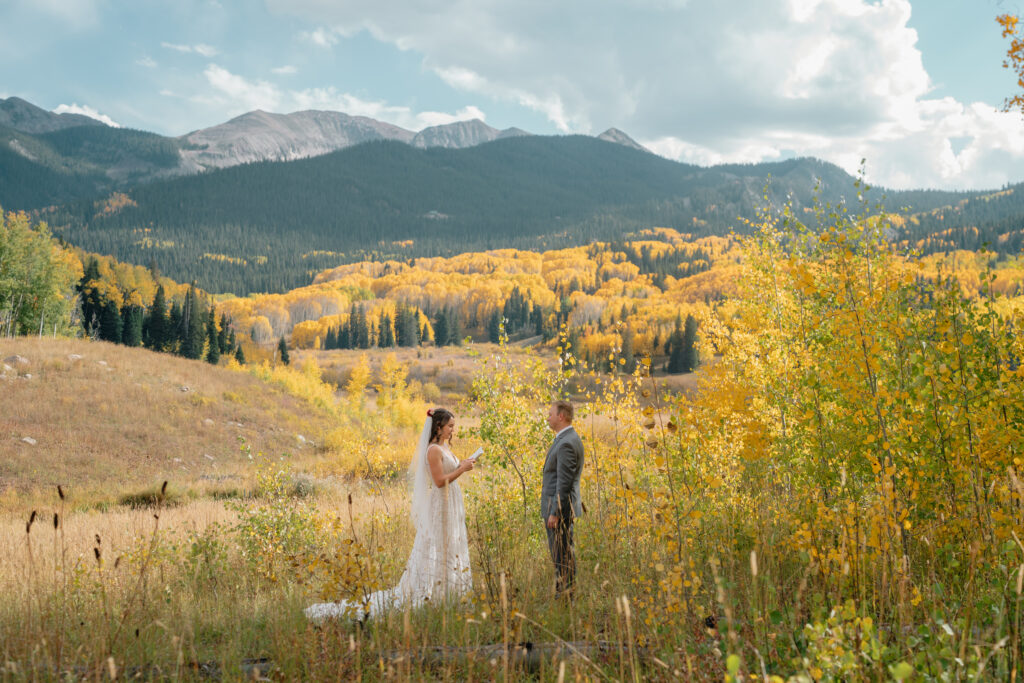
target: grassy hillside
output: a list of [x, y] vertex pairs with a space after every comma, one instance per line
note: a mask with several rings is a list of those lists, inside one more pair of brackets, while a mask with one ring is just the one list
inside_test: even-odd
[[329, 413], [249, 374], [169, 355], [100, 342], [18, 338], [4, 340], [0, 360], [20, 355], [27, 364], [7, 360], [0, 388], [0, 507], [12, 508], [43, 495], [48, 499], [58, 483], [81, 505], [117, 503], [123, 495], [138, 493], [168, 480], [176, 495], [228, 492], [247, 487], [252, 464], [241, 446], [274, 457], [289, 452], [298, 463], [310, 464], [320, 456], [324, 435], [334, 426]]

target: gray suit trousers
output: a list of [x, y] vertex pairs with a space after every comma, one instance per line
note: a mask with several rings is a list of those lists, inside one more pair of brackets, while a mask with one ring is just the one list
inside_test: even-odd
[[556, 595], [572, 591], [575, 577], [575, 554], [573, 536], [573, 524], [571, 518], [567, 520], [563, 519], [559, 520], [557, 528], [546, 527], [549, 551], [555, 568], [556, 576]]

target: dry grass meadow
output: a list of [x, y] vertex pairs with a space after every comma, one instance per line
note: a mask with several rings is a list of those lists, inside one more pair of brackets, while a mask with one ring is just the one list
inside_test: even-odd
[[[315, 629], [302, 617], [303, 606], [325, 598], [354, 597], [397, 582], [413, 539], [403, 470], [418, 429], [391, 425], [391, 406], [377, 404], [373, 387], [386, 353], [369, 353], [374, 379], [359, 408], [339, 393], [337, 410], [325, 410], [278, 383], [224, 367], [98, 342], [20, 338], [2, 342], [0, 359], [20, 356], [0, 378], [0, 624], [0, 680], [112, 679], [250, 679], [256, 668], [276, 679], [515, 679], [528, 669], [543, 679], [640, 675], [639, 660], [625, 651], [600, 653], [604, 663], [560, 649], [531, 663], [514, 658], [514, 643], [625, 642], [627, 622], [615, 607], [635, 576], [632, 559], [620, 549], [633, 545], [629, 528], [608, 532], [599, 503], [593, 522], [579, 524], [581, 598], [569, 609], [551, 601], [551, 573], [540, 522], [532, 517], [533, 481], [528, 492], [529, 510], [511, 471], [487, 462], [464, 481], [476, 592], [463, 602], [414, 613], [392, 615], [364, 630], [342, 622]], [[464, 404], [480, 362], [498, 348], [475, 344], [468, 348], [399, 350], [397, 359], [408, 364], [413, 402], [452, 404], [460, 418], [456, 452], [476, 448], [482, 417]], [[360, 352], [299, 352], [294, 353], [293, 367], [316, 358], [325, 381], [343, 386]], [[614, 441], [612, 423], [598, 414], [586, 424], [595, 460], [603, 459]], [[537, 461], [544, 446], [524, 444], [518, 456]], [[505, 349], [515, 364], [529, 358], [525, 348]], [[444, 644], [454, 649], [455, 659], [431, 659]], [[596, 460], [597, 481], [614, 475]]]
[[169, 355], [100, 342], [19, 338], [0, 342], [0, 359], [19, 355], [28, 363], [11, 365], [0, 384], [0, 510], [23, 509], [35, 500], [47, 500], [59, 483], [70, 493], [72, 506], [110, 505], [124, 495], [156, 489], [167, 479], [175, 496], [241, 489], [250, 477], [251, 464], [240, 446], [247, 444], [251, 453], [289, 454], [302, 463], [318, 459], [318, 443], [333, 426], [331, 415], [249, 375]]

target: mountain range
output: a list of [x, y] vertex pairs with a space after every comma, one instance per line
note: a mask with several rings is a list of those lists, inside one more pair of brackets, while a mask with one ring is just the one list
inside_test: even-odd
[[[531, 135], [519, 128], [496, 129], [477, 119], [429, 127], [417, 132], [374, 119], [332, 111], [302, 111], [284, 115], [255, 110], [218, 125], [174, 137], [109, 126], [84, 115], [49, 112], [18, 97], [0, 98], [0, 206], [12, 209], [33, 209], [87, 196], [96, 196], [144, 182], [261, 161], [289, 161], [318, 156], [370, 141], [391, 140], [422, 148], [462, 149], [504, 138]], [[614, 128], [597, 137], [633, 148], [644, 149], [626, 134]]]
[[[30, 210], [63, 239], [82, 248], [138, 264], [155, 266], [178, 281], [194, 281], [210, 292], [282, 291], [309, 283], [318, 271], [357, 260], [406, 259], [504, 247], [543, 249], [618, 240], [645, 228], [665, 226], [696, 236], [748, 231], [760, 208], [791, 202], [800, 216], [816, 202], [856, 207], [859, 192], [854, 178], [833, 164], [806, 157], [770, 163], [694, 166], [658, 157], [615, 128], [596, 136], [536, 136], [514, 128], [500, 131], [478, 121], [460, 122], [413, 132], [371, 119], [334, 112], [300, 112], [286, 116], [254, 111], [217, 126], [175, 138], [106, 126], [85, 117], [47, 112], [14, 97], [0, 102], [0, 207]], [[894, 238], [929, 251], [988, 246], [1003, 254], [1019, 253], [1024, 235], [1024, 185], [989, 194], [935, 191], [868, 192], [867, 199], [914, 215]]]

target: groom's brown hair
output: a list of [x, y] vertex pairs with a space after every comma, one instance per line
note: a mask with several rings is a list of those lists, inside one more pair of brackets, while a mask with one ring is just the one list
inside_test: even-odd
[[566, 400], [555, 400], [552, 404], [556, 409], [556, 411], [566, 419], [566, 421], [572, 423], [574, 411], [572, 404]]

